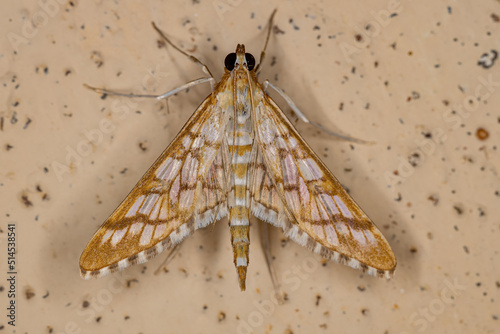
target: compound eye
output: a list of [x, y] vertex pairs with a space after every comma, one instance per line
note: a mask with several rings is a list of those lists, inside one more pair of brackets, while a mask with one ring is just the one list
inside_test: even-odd
[[231, 53], [227, 55], [224, 61], [225, 67], [230, 71], [232, 71], [234, 68], [237, 56], [236, 57], [236, 53]]
[[248, 70], [251, 71], [255, 66], [255, 59], [253, 55], [249, 53], [245, 53], [245, 57], [247, 65]]

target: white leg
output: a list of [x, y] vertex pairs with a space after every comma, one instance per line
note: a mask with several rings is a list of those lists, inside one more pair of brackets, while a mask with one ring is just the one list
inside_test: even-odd
[[209, 78], [202, 78], [191, 81], [187, 83], [168, 92], [161, 95], [137, 94], [128, 94], [111, 91], [104, 89], [94, 87], [84, 84], [85, 87], [94, 91], [98, 93], [105, 94], [135, 98], [133, 97], [148, 98], [154, 98], [158, 100], [165, 99], [182, 91], [196, 85], [207, 82], [210, 82], [212, 86], [212, 90], [213, 92], [213, 87], [215, 80], [211, 77]]
[[211, 77], [209, 78], [203, 78], [191, 81], [179, 87], [161, 95], [156, 97], [157, 100], [168, 98], [169, 96], [177, 94], [179, 92], [201, 83], [209, 82], [211, 83], [212, 93], [213, 91], [214, 85], [216, 80]]
[[358, 143], [367, 144], [374, 144], [374, 142], [362, 140], [337, 133], [329, 130], [317, 123], [310, 121], [298, 108], [292, 100], [284, 91], [267, 80], [265, 80], [263, 84], [264, 89], [266, 90], [268, 86], [274, 89], [287, 103], [298, 117], [304, 122], [310, 124], [331, 135], [347, 141]]

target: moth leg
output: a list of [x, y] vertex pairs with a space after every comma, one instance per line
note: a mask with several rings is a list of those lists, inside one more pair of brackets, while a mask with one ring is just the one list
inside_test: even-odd
[[267, 80], [265, 80], [263, 84], [264, 91], [265, 89], [266, 91], [268, 86], [274, 89], [287, 103], [298, 117], [304, 122], [312, 125], [316, 127], [330, 135], [334, 136], [346, 141], [362, 144], [373, 144], [376, 142], [367, 141], [337, 133], [327, 129], [321, 125], [310, 120], [300, 111], [296, 105], [292, 100], [284, 91]]
[[259, 73], [265, 56], [265, 52], [267, 48], [268, 42], [270, 37], [271, 29], [272, 31], [274, 17], [277, 11], [277, 9], [275, 9], [272, 13], [268, 22], [268, 28], [267, 35], [264, 47], [261, 53], [260, 57], [259, 64], [256, 66], [255, 71], [257, 74]]
[[176, 244], [170, 251], [165, 259], [158, 268], [154, 271], [154, 275], [158, 275], [164, 267], [165, 267], [172, 261], [179, 251], [181, 247], [182, 244]]
[[158, 28], [154, 22], [152, 22], [153, 27], [160, 35], [165, 41], [175, 49], [202, 67], [203, 72], [210, 76], [212, 78], [214, 78], [212, 74], [206, 65], [197, 58], [193, 56], [188, 54], [184, 51], [171, 42], [162, 31]]
[[270, 250], [269, 227], [268, 223], [261, 223], [260, 226], [261, 235], [263, 242], [263, 246], [267, 265], [273, 285], [276, 298], [279, 304], [284, 304], [286, 298], [286, 294], [282, 291], [281, 286], [278, 280], [275, 269], [272, 263], [272, 258]]
[[158, 100], [166, 99], [167, 98], [191, 87], [202, 83], [209, 82], [214, 83], [216, 79], [210, 78], [201, 78], [189, 82], [170, 91], [160, 95], [138, 94], [133, 94], [121, 93], [100, 88], [93, 87], [86, 84], [84, 84], [85, 87], [98, 93], [111, 95], [128, 97], [133, 98], [139, 97], [142, 98], [154, 98]]

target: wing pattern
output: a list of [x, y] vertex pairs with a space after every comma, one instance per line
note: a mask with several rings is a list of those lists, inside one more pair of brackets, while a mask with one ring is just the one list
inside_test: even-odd
[[212, 94], [202, 103], [171, 144], [161, 155], [119, 206], [97, 231], [80, 257], [80, 271], [83, 278], [100, 277], [115, 271], [121, 270], [133, 264], [145, 262], [159, 253], [179, 243], [196, 229], [203, 228], [227, 215], [226, 192], [224, 184], [224, 164], [227, 147], [221, 142], [222, 134], [225, 128], [222, 111], [217, 102], [212, 101]]
[[325, 257], [364, 271], [376, 276], [390, 278], [396, 266], [396, 259], [387, 241], [374, 224], [346, 192], [338, 181], [305, 142], [275, 103], [266, 95], [255, 103], [255, 126], [259, 151], [256, 157], [254, 177], [251, 188], [252, 212], [256, 217], [282, 228], [289, 238]]

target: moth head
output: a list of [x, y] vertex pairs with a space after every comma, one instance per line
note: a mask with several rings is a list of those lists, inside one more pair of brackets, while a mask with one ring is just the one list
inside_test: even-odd
[[250, 71], [254, 70], [255, 64], [255, 59], [253, 55], [249, 53], [245, 53], [245, 48], [243, 44], [237, 44], [236, 52], [228, 54], [225, 59], [224, 63], [227, 70], [232, 71], [233, 69], [237, 69], [243, 66]]

